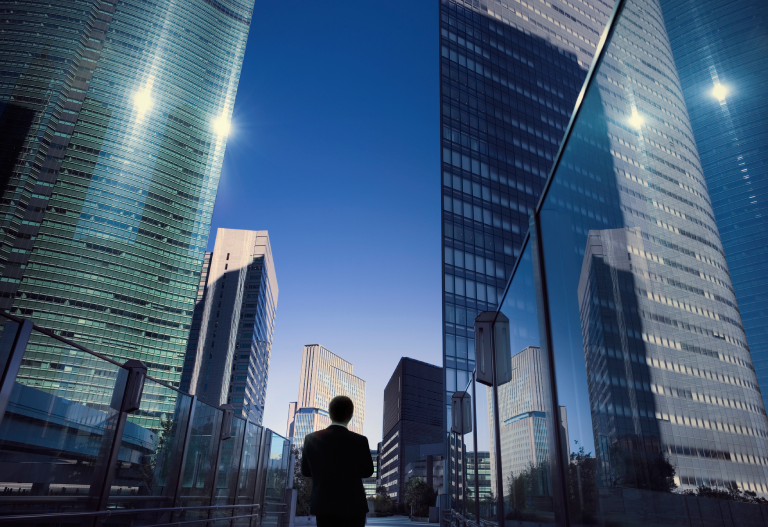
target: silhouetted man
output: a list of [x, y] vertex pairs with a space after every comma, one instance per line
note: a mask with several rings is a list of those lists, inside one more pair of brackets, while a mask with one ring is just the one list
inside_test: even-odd
[[370, 477], [374, 470], [367, 437], [348, 431], [347, 427], [354, 413], [354, 405], [350, 398], [343, 396], [336, 396], [329, 404], [328, 412], [333, 423], [326, 429], [307, 435], [305, 439], [302, 454], [302, 476], [312, 477], [313, 483], [310, 505], [310, 513], [317, 516], [317, 527], [361, 527], [365, 525], [365, 519], [368, 508], [362, 478]]

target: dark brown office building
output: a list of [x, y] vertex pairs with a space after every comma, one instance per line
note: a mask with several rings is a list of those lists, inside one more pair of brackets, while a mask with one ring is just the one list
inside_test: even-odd
[[381, 444], [379, 463], [380, 467], [379, 471], [381, 482], [393, 499], [402, 502], [403, 494], [405, 467], [408, 463], [424, 459], [428, 455], [439, 456], [444, 454], [444, 434], [442, 430], [443, 379], [442, 368], [416, 360], [403, 357], [399, 363], [385, 389], [383, 415], [383, 440]]

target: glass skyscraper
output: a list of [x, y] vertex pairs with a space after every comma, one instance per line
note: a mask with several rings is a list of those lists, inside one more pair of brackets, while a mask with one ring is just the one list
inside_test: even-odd
[[[547, 454], [536, 460], [536, 471], [517, 472], [497, 460], [495, 488], [504, 517], [564, 525], [608, 524], [633, 525], [695, 524], [702, 521], [721, 526], [735, 522], [758, 525], [766, 522], [760, 506], [768, 492], [768, 421], [707, 183], [701, 144], [710, 145], [708, 136], [700, 143], [689, 112], [682, 71], [695, 72], [699, 43], [694, 39], [672, 45], [670, 35], [696, 21], [692, 13], [666, 9], [663, 0], [619, 0], [541, 199], [532, 216], [520, 256], [495, 317], [491, 345], [497, 355], [533, 347], [541, 348], [541, 412], [546, 420]], [[517, 375], [510, 374], [497, 389], [500, 409], [515, 403]], [[758, 45], [745, 81], [765, 76], [768, 50]], [[732, 52], [737, 63], [742, 49], [728, 47], [722, 39], [711, 42], [710, 51], [727, 61]], [[503, 430], [506, 422], [503, 415], [488, 415], [494, 430]], [[747, 111], [759, 111], [765, 102], [756, 96]], [[705, 24], [690, 28], [693, 34], [713, 29]], [[766, 86], [753, 83], [751, 87], [765, 96]], [[705, 92], [714, 93], [710, 78]]]
[[480, 311], [495, 310], [519, 253], [522, 241], [528, 229], [528, 219], [539, 198], [613, 3], [600, 0], [578, 0], [556, 4], [515, 0], [440, 0], [440, 44], [441, 100], [443, 287], [444, 311], [445, 423], [450, 423], [450, 394], [465, 387], [475, 364], [473, 322]]
[[[138, 359], [146, 363], [152, 376], [178, 387], [211, 218], [253, 7], [253, 0], [122, 1], [56, 0], [44, 3], [22, 0], [0, 3], [4, 18], [0, 52], [3, 81], [0, 86], [0, 218], [2, 231], [0, 251], [0, 308], [19, 314], [117, 360]], [[46, 369], [51, 368], [44, 349], [31, 350], [20, 375], [46, 383]], [[72, 382], [90, 382], [73, 372]]]
[[680, 58], [678, 69], [694, 135], [698, 143], [705, 178], [751, 354], [764, 402], [768, 402], [768, 250], [768, 101], [762, 88], [768, 80], [768, 71], [755, 67], [755, 56], [768, 56], [768, 3], [756, 0], [729, 2], [721, 0], [665, 0], [660, 3], [666, 15], [680, 22], [668, 28], [672, 49]]

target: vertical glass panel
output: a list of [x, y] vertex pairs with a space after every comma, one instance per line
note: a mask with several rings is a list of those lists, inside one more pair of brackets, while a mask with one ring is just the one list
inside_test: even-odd
[[264, 525], [279, 525], [280, 519], [285, 515], [284, 494], [286, 488], [290, 458], [290, 441], [270, 430], [271, 436], [270, 448], [268, 453], [266, 481], [263, 505], [264, 519]]
[[[537, 302], [532, 253], [533, 244], [528, 242], [523, 250], [515, 274], [503, 299], [494, 327], [499, 379], [498, 396], [499, 418], [493, 422], [498, 422], [501, 442], [501, 471], [506, 519], [542, 523], [554, 523], [554, 510], [549, 433], [555, 422], [551, 405], [548, 360], [539, 339]], [[495, 482], [497, 470], [495, 443], [491, 441], [491, 475]], [[489, 406], [489, 414], [493, 415], [493, 406]], [[488, 399], [492, 400], [492, 394], [488, 392]]]
[[[183, 470], [179, 506], [185, 507], [202, 506], [210, 505], [216, 466], [217, 452], [220, 442], [221, 421], [223, 416], [222, 411], [196, 399], [191, 431], [188, 440], [188, 447], [186, 460]], [[209, 515], [207, 511], [187, 511], [182, 517], [187, 520], [205, 518]]]
[[[117, 420], [127, 375], [121, 367], [75, 348], [37, 331], [33, 331], [24, 355], [33, 354], [34, 360], [25, 358], [11, 392], [7, 408], [0, 425], [0, 449], [2, 484], [5, 490], [0, 498], [0, 510], [3, 515], [42, 512], [65, 512], [95, 508], [106, 474], [106, 464], [114, 438], [113, 433]], [[7, 342], [0, 342], [7, 349]]]
[[[246, 421], [235, 416], [232, 423], [231, 437], [222, 443], [213, 505], [221, 506], [234, 504], [239, 481], [239, 474], [242, 464], [243, 443]], [[232, 509], [222, 509], [213, 511], [212, 517], [232, 516]]]
[[[621, 9], [568, 138], [540, 214], [558, 402], [563, 409], [561, 437], [568, 447], [566, 504], [571, 524], [654, 525], [674, 516], [680, 524], [696, 524], [702, 514], [717, 525], [760, 517], [759, 498], [768, 497], [768, 433], [764, 407], [715, 218], [677, 67], [698, 51], [678, 42], [674, 56], [667, 34], [667, 27], [698, 23], [698, 18], [668, 17], [657, 0], [626, 0]], [[754, 68], [766, 68], [768, 57], [754, 56]], [[713, 38], [713, 46], [726, 56], [732, 51]]]
[[[140, 408], [128, 416], [122, 438], [117, 467], [109, 498], [109, 507], [116, 509], [150, 509], [172, 507], [180, 473], [185, 435], [188, 428], [192, 397], [168, 388], [148, 378], [144, 384]], [[170, 520], [170, 516], [153, 513], [137, 513], [132, 517], [133, 525], [146, 525]], [[106, 520], [106, 524], [122, 525], [128, 516], [117, 516]], [[160, 428], [154, 427], [157, 422]]]
[[[486, 387], [481, 384], [475, 383], [471, 376], [464, 391], [472, 398], [470, 408], [472, 416], [473, 430], [464, 436], [464, 498], [461, 505], [465, 517], [475, 520], [478, 509], [481, 519], [492, 520], [496, 519], [496, 509], [495, 494], [491, 477], [490, 433], [492, 429], [489, 425], [488, 402]], [[477, 482], [474, 481], [477, 474]]]
[[[238, 485], [236, 504], [241, 505], [247, 505], [257, 503], [256, 490], [257, 492], [257, 474], [259, 463], [259, 456], [263, 432], [263, 428], [250, 421], [246, 423], [244, 434], [245, 434], [241, 462]], [[259, 511], [249, 508], [240, 508], [236, 510], [238, 516], [256, 513]], [[246, 526], [250, 525], [250, 519], [239, 519], [234, 521], [234, 526]]]

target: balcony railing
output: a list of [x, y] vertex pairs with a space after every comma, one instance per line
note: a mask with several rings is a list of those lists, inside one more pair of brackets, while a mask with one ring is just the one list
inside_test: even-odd
[[270, 430], [236, 416], [230, 405], [217, 408], [148, 375], [146, 365], [133, 359], [121, 364], [11, 314], [0, 313], [0, 524], [91, 526], [118, 525], [122, 526], [189, 525], [241, 526], [280, 525], [285, 513], [283, 499], [289, 478], [290, 442]]

